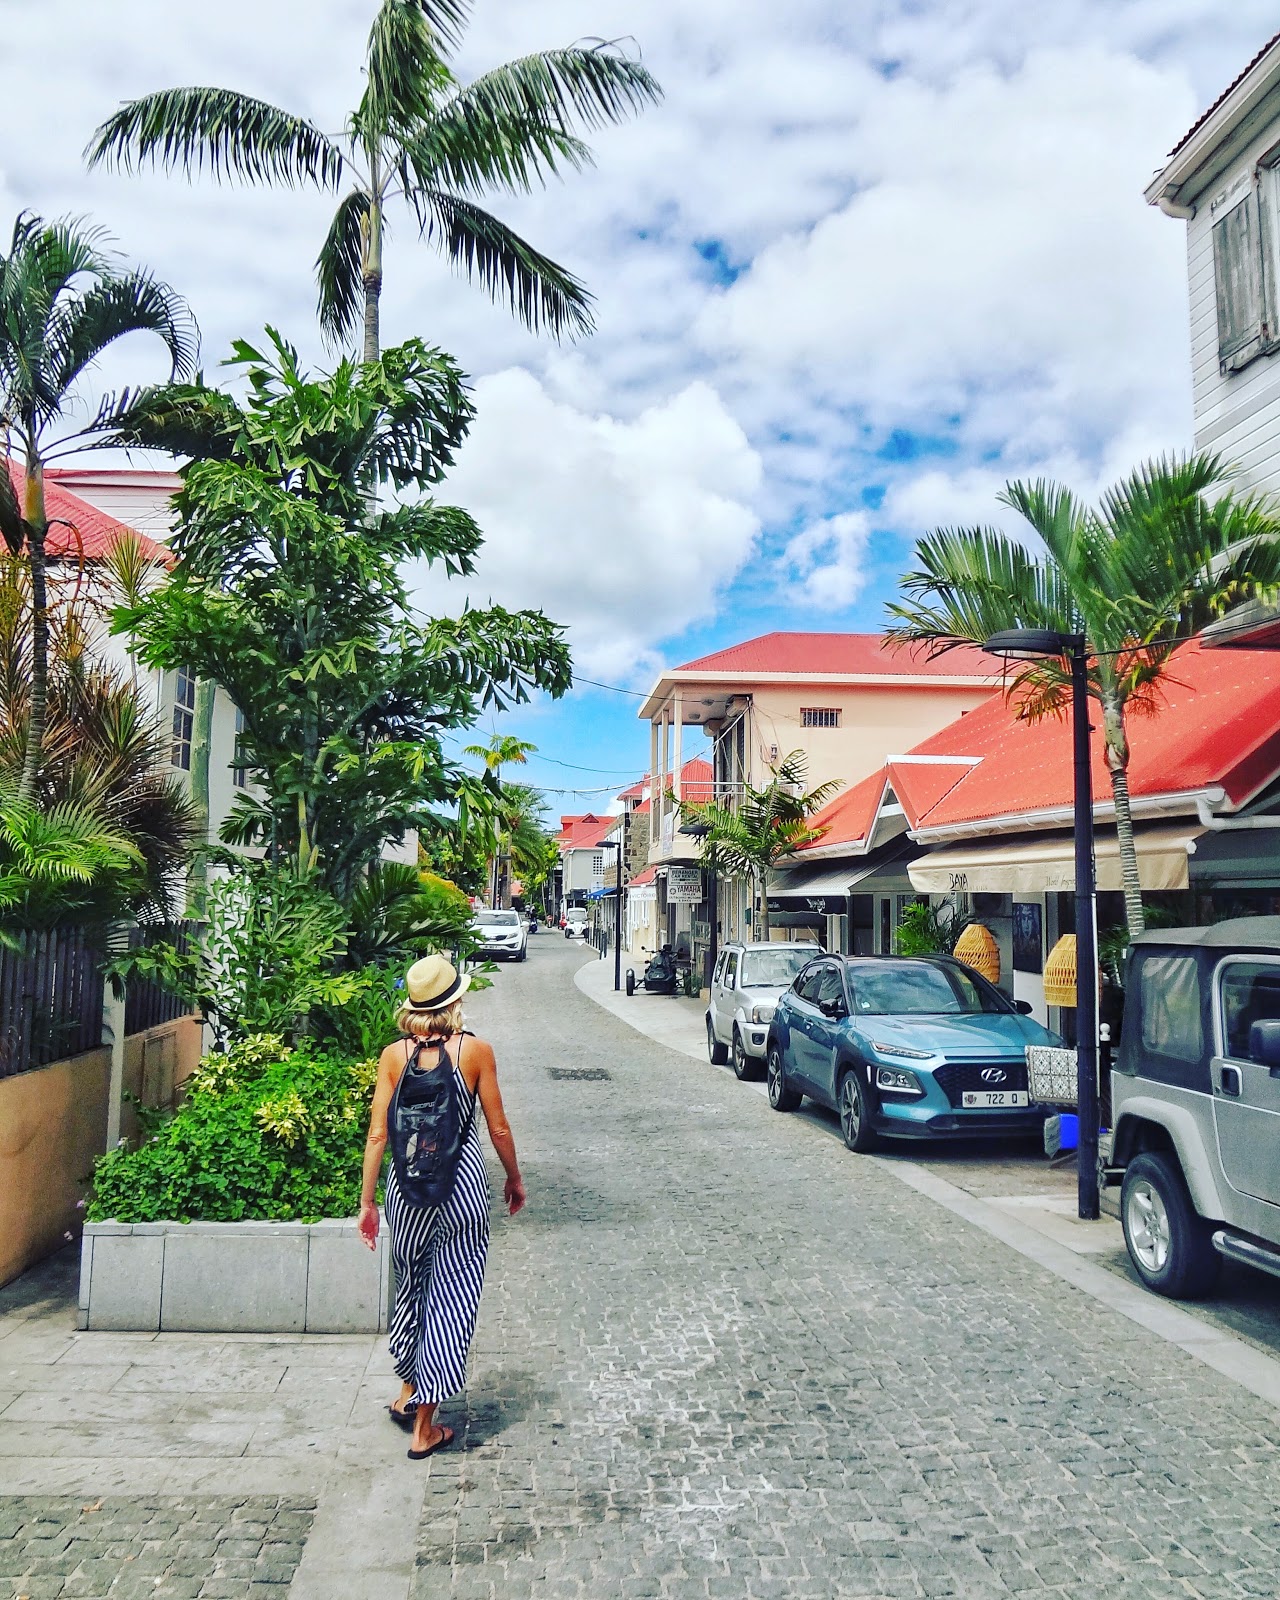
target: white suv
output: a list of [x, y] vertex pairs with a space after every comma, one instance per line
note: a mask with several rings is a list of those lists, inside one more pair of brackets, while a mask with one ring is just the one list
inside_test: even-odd
[[712, 975], [706, 1021], [708, 1052], [711, 1062], [721, 1065], [731, 1058], [736, 1075], [743, 1080], [761, 1078], [769, 1027], [778, 998], [788, 988], [800, 970], [824, 951], [814, 942], [763, 942], [750, 944], [729, 944], [722, 949]]

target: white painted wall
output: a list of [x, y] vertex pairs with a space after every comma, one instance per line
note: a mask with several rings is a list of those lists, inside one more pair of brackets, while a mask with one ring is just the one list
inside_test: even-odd
[[[1194, 198], [1197, 214], [1186, 223], [1195, 440], [1197, 448], [1217, 451], [1240, 472], [1240, 484], [1260, 491], [1280, 493], [1280, 348], [1258, 356], [1239, 372], [1220, 372], [1212, 229], [1222, 214], [1227, 197], [1251, 183], [1260, 158], [1280, 141], [1280, 110], [1279, 106], [1228, 168]], [[1262, 173], [1264, 247], [1270, 279], [1273, 338], [1280, 311], [1280, 168]]]

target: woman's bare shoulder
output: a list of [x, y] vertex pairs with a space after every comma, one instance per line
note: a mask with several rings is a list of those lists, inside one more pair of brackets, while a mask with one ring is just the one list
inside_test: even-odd
[[398, 1038], [385, 1047], [379, 1057], [378, 1066], [380, 1072], [397, 1071], [404, 1066], [407, 1057], [406, 1042], [403, 1038]]

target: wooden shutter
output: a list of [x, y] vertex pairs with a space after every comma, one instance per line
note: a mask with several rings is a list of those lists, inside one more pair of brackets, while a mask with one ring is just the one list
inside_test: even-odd
[[1223, 372], [1238, 370], [1266, 348], [1269, 340], [1256, 195], [1251, 190], [1215, 222], [1212, 229], [1218, 326], [1220, 367]]

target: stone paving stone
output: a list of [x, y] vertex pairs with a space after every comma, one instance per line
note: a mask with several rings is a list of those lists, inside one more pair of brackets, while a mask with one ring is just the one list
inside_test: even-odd
[[27, 1596], [32, 1600], [220, 1600], [249, 1594], [252, 1588], [282, 1596], [297, 1565], [315, 1502], [294, 1497], [112, 1497], [86, 1503], [84, 1496], [9, 1497], [0, 1501], [0, 1596]]
[[[1128, 1600], [1276, 1594], [1280, 1558], [1280, 1426], [1258, 1401], [1176, 1348], [1121, 1319], [899, 1183], [882, 1164], [852, 1156], [801, 1119], [779, 1116], [733, 1079], [654, 1045], [593, 1006], [569, 982], [579, 954], [549, 940], [468, 1007], [470, 1024], [494, 1042], [531, 1199], [514, 1223], [499, 1213], [467, 1394], [443, 1410], [459, 1444], [429, 1463], [413, 1600], [562, 1600], [579, 1594], [653, 1600], [1000, 1599], [1073, 1600], [1122, 1591]], [[546, 1069], [559, 1065], [607, 1068], [608, 1080], [556, 1081]]]

